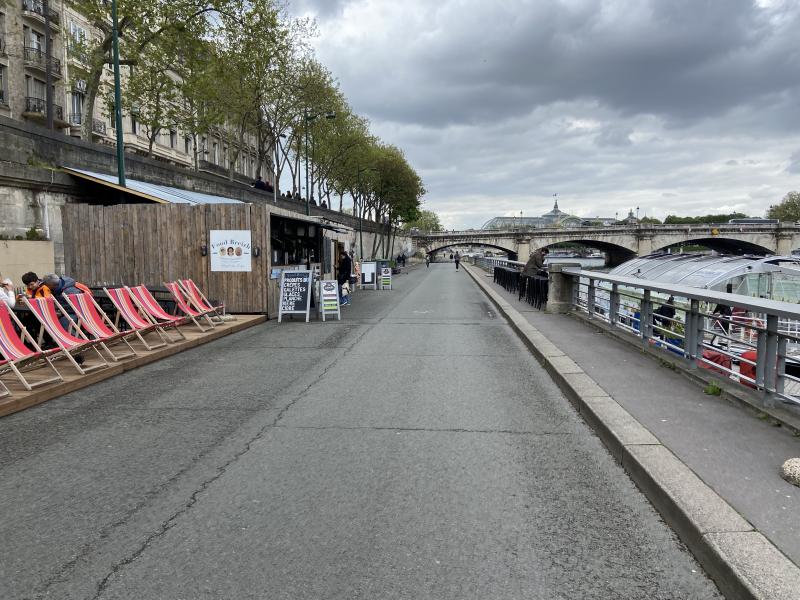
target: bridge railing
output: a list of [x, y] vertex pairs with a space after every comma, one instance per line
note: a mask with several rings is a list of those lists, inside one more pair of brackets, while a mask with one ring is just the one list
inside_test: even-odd
[[485, 270], [491, 271], [496, 266], [502, 267], [517, 268], [521, 270], [525, 263], [524, 262], [514, 261], [502, 258], [484, 257], [476, 257], [472, 260], [474, 264]]
[[589, 318], [603, 321], [611, 327], [639, 338], [644, 347], [656, 346], [681, 357], [689, 368], [704, 368], [764, 393], [769, 400], [775, 399], [800, 407], [800, 305], [714, 291], [571, 268], [567, 268], [559, 275], [571, 280], [573, 309], [586, 313]]

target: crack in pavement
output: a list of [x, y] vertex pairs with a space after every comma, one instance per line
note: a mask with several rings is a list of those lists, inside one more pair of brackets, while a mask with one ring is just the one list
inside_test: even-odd
[[497, 434], [542, 436], [557, 435], [566, 436], [579, 435], [575, 432], [567, 431], [542, 431], [540, 432], [534, 431], [499, 429], [487, 429], [483, 430], [479, 429], [455, 428], [426, 428], [404, 427], [374, 426], [295, 426], [275, 425], [273, 429], [322, 430], [361, 431], [383, 431], [406, 432], [443, 433]]
[[[202, 482], [189, 497], [188, 501], [178, 510], [162, 523], [160, 528], [148, 535], [138, 548], [127, 557], [112, 565], [111, 569], [98, 584], [92, 600], [98, 600], [108, 586], [111, 577], [139, 558], [155, 540], [161, 537], [177, 524], [177, 520], [194, 506], [202, 493], [227, 472], [228, 468], [249, 452], [253, 444], [263, 438], [266, 433], [276, 428], [278, 423], [291, 408], [302, 399], [306, 397], [309, 390], [317, 384], [373, 327], [369, 327], [361, 331], [346, 350], [341, 355], [334, 357], [326, 367], [276, 415], [272, 422], [262, 427], [245, 445], [241, 450], [233, 454], [231, 458], [222, 465], [216, 468], [215, 474]], [[126, 522], [141, 506], [137, 506], [135, 510], [127, 512], [125, 517], [109, 528], [109, 532]], [[70, 569], [84, 554], [69, 561], [59, 572], [64, 572]], [[46, 585], [42, 593], [46, 593], [47, 589], [59, 579], [51, 579]], [[157, 489], [162, 489], [168, 484], [177, 479], [177, 475]], [[186, 469], [194, 465], [194, 460]]]

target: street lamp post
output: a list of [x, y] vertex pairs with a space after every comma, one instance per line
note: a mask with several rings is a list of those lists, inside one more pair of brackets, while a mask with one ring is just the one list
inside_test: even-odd
[[126, 187], [123, 139], [122, 119], [121, 92], [118, 31], [117, 3], [116, 0], [111, 0], [112, 22], [112, 39], [114, 71], [115, 122], [116, 128], [117, 159], [118, 165], [118, 182], [121, 187]]

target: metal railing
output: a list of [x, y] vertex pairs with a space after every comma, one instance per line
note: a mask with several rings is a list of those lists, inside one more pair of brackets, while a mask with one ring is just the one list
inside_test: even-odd
[[[24, 61], [26, 66], [38, 68], [44, 72], [46, 69], [47, 57], [41, 49], [26, 46], [24, 49]], [[61, 63], [60, 59], [53, 57], [50, 58], [51, 71], [55, 76], [60, 76], [61, 72]]]
[[106, 122], [99, 119], [92, 119], [92, 132], [102, 135], [106, 135]]
[[577, 269], [565, 269], [562, 274], [573, 279], [573, 307], [619, 330], [638, 337], [645, 347], [656, 346], [681, 357], [689, 368], [705, 368], [791, 404], [800, 405], [800, 305], [689, 287]]
[[[25, 112], [46, 115], [47, 110], [46, 107], [46, 99], [35, 97], [25, 97]], [[61, 106], [53, 104], [53, 115], [56, 120], [63, 121], [63, 109]]]
[[[44, 19], [45, 15], [44, 3], [40, 0], [22, 0], [22, 10], [25, 12], [34, 14]], [[48, 12], [50, 22], [54, 26], [58, 26], [60, 22], [60, 16], [57, 11], [50, 9]]]

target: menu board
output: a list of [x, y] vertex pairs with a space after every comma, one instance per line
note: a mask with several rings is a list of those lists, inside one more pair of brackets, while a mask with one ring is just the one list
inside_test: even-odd
[[366, 261], [362, 263], [361, 280], [361, 287], [363, 289], [369, 286], [373, 289], [377, 289], [377, 263], [373, 261]]
[[325, 321], [327, 315], [336, 315], [339, 320], [341, 320], [339, 290], [338, 284], [336, 280], [323, 280], [319, 282], [320, 287], [319, 302], [319, 309], [322, 316], [322, 320]]
[[381, 270], [380, 289], [392, 289], [392, 271], [391, 267], [382, 267]]
[[281, 322], [283, 314], [305, 314], [307, 323], [309, 320], [312, 283], [312, 272], [309, 270], [296, 270], [292, 271], [285, 271], [281, 273], [280, 289], [278, 321]]

